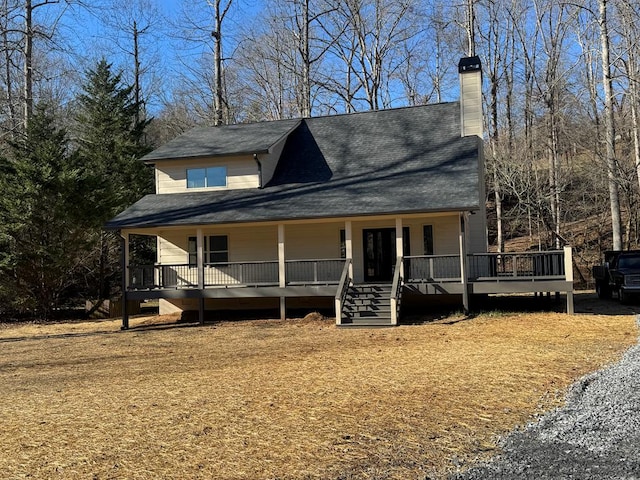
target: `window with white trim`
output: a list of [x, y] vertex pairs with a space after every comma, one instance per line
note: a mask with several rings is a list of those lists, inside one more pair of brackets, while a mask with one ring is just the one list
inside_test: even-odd
[[186, 170], [187, 184], [187, 188], [227, 187], [227, 168], [224, 166], [215, 166], [217, 167], [197, 168], [190, 168]]
[[[228, 235], [212, 235], [208, 236], [204, 236], [203, 239], [204, 263], [227, 263], [229, 258], [228, 239]], [[188, 262], [190, 266], [197, 266], [197, 237], [191, 235], [188, 239]]]

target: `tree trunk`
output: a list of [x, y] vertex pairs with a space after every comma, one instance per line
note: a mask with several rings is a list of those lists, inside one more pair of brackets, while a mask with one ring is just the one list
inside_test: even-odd
[[33, 41], [34, 36], [32, 15], [33, 13], [32, 0], [25, 0], [24, 9], [24, 16], [25, 20], [24, 31], [24, 67], [23, 104], [23, 125], [25, 133], [32, 116], [33, 110]]
[[553, 233], [555, 248], [559, 249], [561, 247], [560, 240], [560, 197], [559, 174], [558, 148], [556, 116], [557, 101], [551, 92], [548, 104], [548, 114], [549, 116], [547, 130], [547, 148], [548, 156], [549, 178], [550, 205]]
[[220, 0], [216, 0], [214, 13], [215, 17], [215, 29], [212, 33], [212, 37], [214, 38], [214, 125], [218, 126], [223, 124], [223, 113], [222, 66], [222, 32], [221, 34], [223, 15], [220, 9]]
[[217, 126], [222, 125], [223, 121], [222, 100], [222, 72], [221, 49], [221, 43], [219, 37], [215, 36], [214, 59], [214, 125]]
[[467, 50], [468, 57], [472, 57], [476, 55], [475, 28], [475, 0], [467, 0], [467, 15], [466, 24], [467, 42], [468, 52]]
[[12, 49], [10, 46], [8, 32], [9, 25], [8, 24], [9, 8], [5, 0], [2, 13], [3, 21], [7, 22], [2, 25], [2, 42], [4, 66], [5, 94], [5, 101], [8, 109], [9, 117], [9, 129], [10, 127], [9, 138], [15, 141], [15, 136], [18, 129], [19, 122], [18, 117], [19, 115], [16, 111], [16, 106], [14, 96], [14, 90], [12, 70]]
[[301, 46], [302, 54], [302, 99], [301, 112], [302, 117], [310, 117], [311, 113], [311, 91], [310, 70], [311, 64], [309, 38], [309, 0], [302, 0], [303, 13], [302, 24], [302, 42]]
[[629, 86], [630, 106], [632, 123], [631, 127], [632, 131], [633, 142], [634, 162], [638, 183], [640, 187], [640, 130], [639, 108], [640, 97], [638, 89], [638, 83], [640, 79], [638, 64], [638, 53], [640, 49], [638, 42], [640, 38], [634, 28], [634, 12], [630, 5], [623, 2], [619, 6], [621, 19], [623, 26], [623, 34], [628, 55], [626, 66], [626, 70]]
[[141, 114], [140, 116], [141, 93], [140, 70], [139, 47], [139, 33], [137, 23], [134, 19], [133, 24], [133, 31], [134, 53], [133, 51], [134, 59], [134, 87], [135, 117], [136, 125], [140, 122]]
[[615, 136], [613, 106], [613, 93], [609, 47], [610, 43], [607, 20], [607, 0], [599, 0], [599, 22], [601, 45], [603, 84], [605, 99], [604, 121], [605, 127], [605, 142], [606, 146], [605, 153], [610, 201], [612, 228], [613, 250], [622, 250], [622, 228], [618, 182], [619, 178], [615, 150]]

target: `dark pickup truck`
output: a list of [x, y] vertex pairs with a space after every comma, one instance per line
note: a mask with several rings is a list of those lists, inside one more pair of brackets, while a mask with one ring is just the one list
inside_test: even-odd
[[600, 298], [611, 298], [612, 293], [616, 293], [621, 303], [627, 303], [632, 295], [640, 294], [640, 250], [634, 250], [632, 251], [609, 251], [605, 252], [603, 265], [593, 267], [593, 276], [595, 280], [597, 293]]

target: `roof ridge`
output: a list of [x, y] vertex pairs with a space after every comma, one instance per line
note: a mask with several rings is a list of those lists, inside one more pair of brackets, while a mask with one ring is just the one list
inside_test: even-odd
[[395, 112], [403, 110], [427, 108], [444, 105], [452, 105], [461, 103], [457, 100], [453, 101], [441, 102], [422, 104], [424, 105], [410, 105], [374, 110], [365, 110], [350, 112], [330, 114], [320, 115], [318, 116], [302, 117], [301, 120], [312, 120], [326, 118], [344, 117], [368, 114], [378, 114], [391, 112]]

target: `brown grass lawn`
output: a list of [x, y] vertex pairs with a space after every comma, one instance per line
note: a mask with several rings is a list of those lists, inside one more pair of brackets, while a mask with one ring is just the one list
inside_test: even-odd
[[120, 333], [118, 321], [0, 326], [0, 478], [129, 479], [413, 479], [443, 476], [457, 466], [494, 453], [497, 436], [526, 423], [539, 413], [559, 404], [568, 385], [579, 377], [619, 358], [622, 352], [638, 339], [634, 316], [539, 314], [484, 315], [471, 319], [453, 317], [421, 325], [404, 326], [393, 329], [336, 329], [331, 320], [247, 321], [201, 326], [179, 324], [167, 317], [133, 319], [133, 330]]

